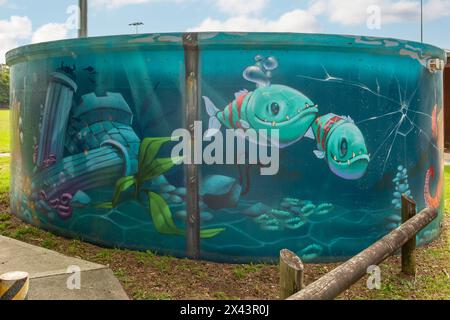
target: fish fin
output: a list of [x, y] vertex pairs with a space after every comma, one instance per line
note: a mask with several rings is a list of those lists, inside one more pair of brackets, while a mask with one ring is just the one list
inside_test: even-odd
[[323, 151], [315, 150], [313, 151], [316, 157], [320, 159], [324, 159], [325, 157], [325, 152]]
[[240, 120], [239, 120], [241, 127], [246, 130], [250, 128], [250, 124], [246, 121], [242, 119]]
[[205, 132], [204, 137], [206, 138], [210, 138], [214, 136], [219, 132], [221, 127], [221, 123], [220, 122], [216, 116], [211, 116], [209, 120], [209, 126], [207, 131]]
[[277, 144], [272, 141], [271, 140], [271, 144], [272, 144], [278, 148], [279, 149], [283, 149], [292, 145], [295, 144], [301, 140], [302, 140], [303, 137], [299, 137], [295, 140], [287, 143], [281, 143]]
[[91, 202], [91, 198], [84, 192], [80, 190], [76, 192], [72, 199], [72, 205], [74, 205], [76, 207], [81, 207], [89, 205]]
[[205, 104], [207, 113], [210, 117], [212, 116], [216, 116], [216, 114], [220, 111], [213, 103], [208, 97], [204, 96], [203, 97]]
[[350, 122], [351, 123], [355, 123], [355, 121], [349, 116], [342, 116], [342, 118]]
[[313, 127], [310, 127], [307, 132], [306, 132], [304, 137], [314, 140], [315, 138], [312, 128]]
[[246, 134], [241, 131], [243, 130], [237, 130], [236, 133], [237, 138], [242, 139], [245, 141], [246, 140], [250, 143], [254, 144], [255, 145], [266, 146], [266, 144], [263, 144], [256, 136], [256, 141], [252, 135], [246, 135]]
[[248, 90], [244, 89], [235, 93], [235, 99], [239, 98], [240, 96], [248, 93]]

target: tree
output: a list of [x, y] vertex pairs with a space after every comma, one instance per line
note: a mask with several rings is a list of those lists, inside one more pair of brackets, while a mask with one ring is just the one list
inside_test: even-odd
[[9, 69], [3, 68], [5, 69], [0, 69], [0, 106], [9, 106], [9, 84], [10, 80]]

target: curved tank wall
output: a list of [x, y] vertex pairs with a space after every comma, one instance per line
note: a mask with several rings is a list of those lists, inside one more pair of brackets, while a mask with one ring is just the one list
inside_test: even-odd
[[[199, 209], [200, 258], [222, 261], [257, 261], [275, 259], [283, 247], [298, 253], [307, 262], [324, 262], [344, 259], [357, 253], [398, 226], [400, 221], [400, 195], [405, 192], [417, 202], [418, 211], [430, 205], [439, 209], [439, 218], [418, 235], [419, 244], [427, 243], [439, 235], [443, 212], [443, 124], [442, 71], [430, 71], [430, 59], [446, 60], [445, 52], [432, 46], [393, 39], [306, 34], [196, 33], [190, 34], [150, 34], [80, 39], [37, 44], [16, 49], [7, 54], [7, 62], [11, 66], [12, 154], [11, 209], [21, 219], [59, 234], [79, 238], [105, 246], [154, 251], [186, 257], [186, 240], [196, 236], [186, 230], [186, 220]], [[209, 153], [215, 163], [202, 156], [193, 164], [180, 164], [171, 157], [177, 148], [190, 145], [180, 129], [197, 118], [203, 127], [192, 138], [200, 155]], [[226, 140], [229, 129], [240, 129], [239, 134], [250, 133], [246, 152], [228, 148], [220, 149], [220, 137]], [[179, 141], [169, 139], [175, 131]], [[252, 152], [270, 149], [268, 154]], [[262, 174], [271, 168], [276, 172]]]

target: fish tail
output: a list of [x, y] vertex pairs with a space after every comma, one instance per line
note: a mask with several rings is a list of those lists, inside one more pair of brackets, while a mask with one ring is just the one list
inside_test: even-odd
[[222, 125], [220, 121], [217, 116], [220, 111], [207, 96], [203, 96], [207, 113], [208, 114], [210, 118], [209, 119], [208, 129], [205, 133], [205, 138], [209, 138], [215, 135], [220, 129]]

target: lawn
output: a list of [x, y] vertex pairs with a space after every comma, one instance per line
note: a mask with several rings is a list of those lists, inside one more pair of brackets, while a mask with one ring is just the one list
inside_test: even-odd
[[[109, 265], [131, 298], [138, 299], [278, 299], [278, 269], [277, 265], [257, 264], [245, 264], [241, 265], [221, 264], [162, 256], [158, 256], [152, 252], [138, 252], [123, 250], [102, 248], [79, 240], [59, 237], [24, 223], [9, 214], [9, 207], [7, 194], [9, 175], [8, 167], [9, 157], [0, 159], [0, 234], [60, 252], [66, 255], [77, 257], [93, 262]], [[450, 240], [449, 236], [450, 214], [450, 188], [446, 188], [446, 215], [443, 234], [430, 245], [417, 249], [417, 274], [415, 278], [403, 276], [400, 272], [400, 260], [398, 256], [390, 257], [380, 265], [382, 274], [382, 286], [380, 290], [369, 290], [366, 285], [366, 276], [339, 297], [339, 299], [450, 299]], [[321, 265], [305, 265], [305, 282], [309, 284], [334, 268], [339, 264], [325, 264]], [[450, 186], [450, 166], [445, 171], [446, 184]]]
[[0, 153], [8, 153], [10, 150], [10, 127], [9, 114], [10, 114], [9, 110], [0, 110]]

